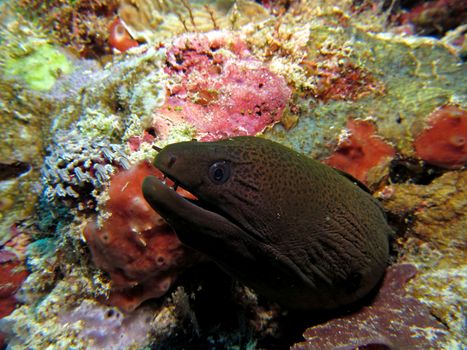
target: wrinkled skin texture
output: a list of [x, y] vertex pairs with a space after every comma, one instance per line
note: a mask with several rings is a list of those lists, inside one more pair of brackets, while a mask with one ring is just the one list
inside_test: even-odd
[[183, 243], [207, 255], [233, 276], [263, 295], [287, 308], [300, 310], [333, 309], [355, 302], [374, 288], [383, 276], [388, 261], [388, 237], [391, 231], [377, 202], [356, 184], [333, 169], [276, 143], [256, 137], [238, 137], [232, 139], [206, 143], [193, 141], [169, 145], [160, 152], [153, 164], [170, 178], [197, 197], [197, 202], [183, 198], [155, 177], [147, 177], [143, 183], [143, 194], [152, 207], [172, 226]]

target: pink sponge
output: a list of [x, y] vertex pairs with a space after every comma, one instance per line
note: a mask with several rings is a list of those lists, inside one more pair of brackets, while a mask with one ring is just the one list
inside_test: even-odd
[[414, 143], [417, 156], [429, 163], [438, 166], [450, 169], [460, 168], [467, 163], [467, 111], [455, 106], [444, 106], [431, 114], [428, 120], [429, 126], [419, 134]]
[[375, 127], [371, 122], [360, 120], [349, 119], [347, 123], [347, 128], [350, 134], [338, 144], [338, 148], [330, 157], [325, 160], [327, 164], [338, 169], [347, 172], [364, 183], [366, 180], [368, 171], [372, 168], [382, 163], [389, 157], [394, 157], [394, 149], [376, 134]]
[[241, 135], [254, 135], [262, 131], [268, 126], [279, 122], [291, 94], [285, 79], [271, 72], [265, 65], [250, 54], [244, 42], [237, 37], [220, 32], [211, 32], [207, 34], [187, 34], [178, 38], [167, 50], [167, 72], [177, 83], [169, 88], [169, 92], [165, 105], [155, 112], [154, 125], [157, 134], [164, 138], [172, 126], [184, 123], [192, 125], [196, 130], [198, 140], [207, 141]]
[[91, 250], [93, 260], [98, 267], [109, 273], [112, 283], [112, 291], [107, 302], [126, 311], [131, 311], [147, 299], [159, 297], [166, 293], [182, 270], [197, 259], [196, 255], [183, 246], [167, 223], [147, 204], [142, 195], [141, 186], [143, 180], [147, 175], [163, 176], [160, 172], [147, 163], [143, 162], [126, 171], [121, 171], [112, 178], [109, 191], [109, 199], [106, 204], [106, 210], [111, 214], [99, 228], [96, 222], [88, 223], [84, 231], [84, 235]]

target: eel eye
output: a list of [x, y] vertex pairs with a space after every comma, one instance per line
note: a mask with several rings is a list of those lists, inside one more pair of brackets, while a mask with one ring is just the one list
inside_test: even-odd
[[212, 164], [209, 169], [209, 177], [211, 181], [215, 184], [219, 185], [225, 183], [230, 177], [230, 165], [228, 162], [224, 161], [219, 161]]

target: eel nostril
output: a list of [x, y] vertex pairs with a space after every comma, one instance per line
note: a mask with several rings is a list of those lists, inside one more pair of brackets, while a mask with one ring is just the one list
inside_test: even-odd
[[169, 167], [167, 168], [171, 168], [174, 165], [176, 161], [176, 157], [174, 155], [170, 155], [168, 161], [167, 166]]

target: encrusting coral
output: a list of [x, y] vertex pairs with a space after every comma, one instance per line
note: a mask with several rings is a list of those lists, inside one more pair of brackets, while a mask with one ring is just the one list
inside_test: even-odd
[[54, 85], [58, 76], [70, 73], [73, 68], [71, 63], [64, 54], [55, 47], [51, 46], [46, 40], [42, 42], [36, 42], [31, 44], [34, 48], [28, 52], [27, 50], [18, 56], [7, 59], [4, 63], [4, 74], [7, 79], [18, 78], [25, 82], [32, 90], [50, 90]]
[[206, 34], [189, 34], [178, 37], [167, 49], [167, 66], [166, 71], [174, 82], [169, 89], [169, 95], [164, 106], [155, 111], [153, 125], [157, 134], [162, 138], [167, 137], [169, 130], [175, 125], [182, 123], [191, 125], [195, 128], [197, 138], [204, 141], [240, 135], [254, 135], [279, 122], [290, 96], [290, 91], [283, 78], [273, 73], [263, 64], [251, 55], [242, 39], [228, 32], [216, 32]]

